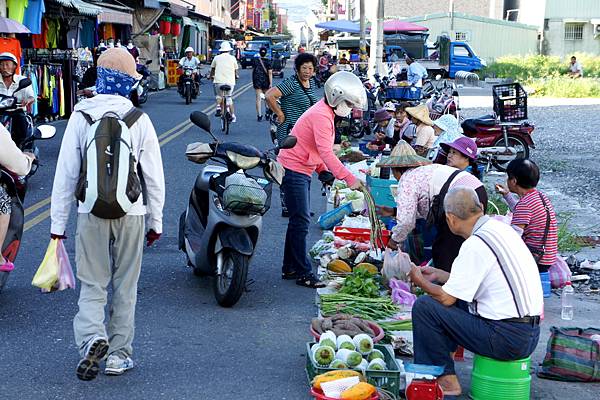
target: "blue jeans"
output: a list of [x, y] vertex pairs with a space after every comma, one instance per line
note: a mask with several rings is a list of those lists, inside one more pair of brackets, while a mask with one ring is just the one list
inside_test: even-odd
[[310, 223], [310, 187], [311, 177], [288, 169], [286, 169], [281, 188], [283, 190], [285, 201], [289, 215], [289, 221], [286, 236], [282, 271], [285, 273], [295, 272], [299, 277], [304, 277], [312, 272], [312, 266], [306, 252], [307, 239]]
[[539, 326], [525, 323], [488, 320], [474, 315], [468, 311], [466, 303], [460, 300], [454, 305], [448, 308], [429, 296], [420, 296], [413, 307], [412, 314], [414, 345], [414, 357], [415, 363], [420, 364], [444, 366], [444, 375], [455, 374], [454, 362], [449, 353], [456, 351], [458, 345], [476, 354], [499, 360], [516, 360], [528, 357], [535, 349], [538, 343], [540, 330]]

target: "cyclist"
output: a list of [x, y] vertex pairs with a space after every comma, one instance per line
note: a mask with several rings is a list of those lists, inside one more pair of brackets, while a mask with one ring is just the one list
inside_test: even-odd
[[[216, 117], [220, 117], [222, 112], [221, 107], [223, 96], [227, 96], [227, 104], [230, 110], [231, 118], [232, 123], [236, 121], [232, 96], [236, 80], [239, 79], [238, 63], [235, 57], [229, 53], [233, 50], [229, 41], [223, 41], [219, 50], [220, 54], [215, 57], [212, 62], [211, 67], [210, 79], [213, 80], [217, 104]], [[223, 85], [227, 85], [232, 88], [226, 93], [219, 88]]]
[[[16, 69], [18, 65], [18, 60], [12, 53], [8, 52], [0, 53], [0, 73], [2, 77], [0, 81], [0, 94], [11, 96], [17, 90], [19, 82], [27, 77], [16, 74]], [[11, 135], [18, 146], [26, 137], [28, 129], [28, 123], [25, 113], [14, 113], [12, 116], [12, 130]], [[14, 94], [17, 100], [21, 105], [24, 110], [36, 101], [32, 85]]]
[[[199, 81], [198, 77], [200, 70], [200, 62], [196, 56], [195, 58], [195, 52], [193, 47], [187, 47], [185, 51], [186, 56], [179, 61], [179, 68], [193, 68], [193, 78], [196, 85], [199, 89]], [[180, 75], [178, 82], [178, 89], [181, 94], [182, 91], [183, 75]], [[194, 91], [193, 96], [195, 99], [196, 95], [196, 91]]]

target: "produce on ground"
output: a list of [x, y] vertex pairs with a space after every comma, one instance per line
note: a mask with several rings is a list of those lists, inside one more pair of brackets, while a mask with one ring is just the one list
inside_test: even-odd
[[[379, 269], [374, 265], [370, 263], [364, 262], [360, 262], [354, 267], [353, 271], [358, 271], [365, 270], [374, 275], [375, 274], [379, 273]], [[361, 253], [361, 254], [365, 254], [365, 258], [366, 258], [366, 254], [365, 253]]]
[[342, 287], [339, 291], [341, 293], [370, 298], [375, 298], [379, 297], [380, 287], [378, 278], [365, 267], [360, 268], [355, 268], [353, 272], [347, 276]]
[[375, 349], [369, 354], [369, 355], [367, 359], [370, 362], [376, 359], [380, 359], [385, 360], [384, 354], [379, 350]]
[[333, 347], [320, 345], [320, 346], [316, 348], [313, 355], [314, 357], [314, 361], [320, 366], [329, 366], [333, 361], [335, 357], [335, 350]]
[[348, 367], [353, 368], [359, 366], [363, 360], [362, 355], [356, 351], [345, 349], [339, 349], [335, 355], [335, 359], [340, 360], [348, 365]]
[[346, 369], [349, 367], [342, 361], [337, 359], [333, 359], [335, 360], [330, 364], [329, 368], [339, 369]]
[[338, 259], [332, 261], [327, 265], [327, 269], [332, 272], [337, 273], [350, 273], [352, 272], [352, 268], [345, 261]]
[[367, 298], [340, 293], [333, 294], [324, 294], [320, 296], [321, 310], [323, 315], [328, 316], [340, 313], [350, 314], [357, 317], [369, 320], [383, 320], [391, 317], [400, 311], [400, 308], [394, 304], [389, 296], [374, 298]]
[[321, 384], [324, 382], [331, 382], [340, 379], [349, 378], [355, 376], [359, 379], [364, 382], [366, 380], [364, 376], [361, 372], [355, 371], [348, 369], [337, 371], [330, 371], [320, 375], [315, 376], [312, 382], [313, 389], [314, 388], [322, 391]]
[[377, 391], [376, 387], [368, 383], [365, 382], [361, 382], [355, 385], [343, 392], [342, 391], [341, 398], [343, 400], [367, 400], [371, 398]]
[[373, 341], [371, 337], [365, 334], [359, 334], [353, 338], [353, 341], [357, 351], [362, 355], [366, 355], [370, 354], [373, 349]]
[[335, 333], [329, 330], [323, 333], [320, 338], [319, 343], [322, 346], [327, 346], [331, 347], [335, 349], [337, 348], [337, 344], [336, 342], [337, 338]]
[[394, 331], [412, 331], [412, 320], [400, 320], [392, 321], [378, 322], [378, 325], [383, 328], [386, 333]]
[[330, 331], [336, 335], [348, 335], [350, 338], [360, 334], [366, 334], [372, 337], [376, 337], [375, 333], [368, 324], [368, 322], [360, 318], [347, 314], [336, 314], [331, 317], [327, 317], [322, 319], [317, 318], [313, 318], [311, 324], [313, 330], [321, 335], [325, 332]]

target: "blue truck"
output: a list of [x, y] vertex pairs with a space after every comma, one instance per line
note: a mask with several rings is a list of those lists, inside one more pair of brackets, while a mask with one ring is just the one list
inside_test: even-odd
[[[431, 77], [440, 74], [447, 77], [454, 78], [456, 73], [460, 71], [475, 72], [480, 70], [487, 66], [486, 61], [478, 57], [468, 43], [459, 41], [450, 41], [449, 38], [439, 37], [436, 46], [427, 46], [427, 35], [418, 36], [412, 35], [397, 34], [384, 36], [384, 53], [386, 62], [397, 61], [406, 68], [404, 57], [408, 54], [428, 70]], [[337, 38], [336, 44], [338, 53], [343, 52], [354, 54], [358, 54], [359, 40], [356, 36], [346, 38]], [[367, 39], [367, 48], [370, 43]]]
[[253, 40], [246, 43], [246, 47], [242, 53], [241, 57], [240, 62], [242, 69], [245, 69], [252, 66], [253, 60], [257, 55], [262, 47], [265, 47], [267, 51], [267, 58], [272, 58], [272, 42], [268, 40]]

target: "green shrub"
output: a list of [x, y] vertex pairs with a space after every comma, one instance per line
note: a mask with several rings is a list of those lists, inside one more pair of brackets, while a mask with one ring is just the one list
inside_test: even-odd
[[539, 79], [531, 79], [526, 81], [525, 84], [528, 88], [534, 90], [532, 96], [539, 97], [577, 98], [585, 98], [600, 97], [600, 80], [591, 78], [575, 79], [564, 77], [554, 77], [547, 79], [543, 78]]
[[[481, 72], [481, 77], [511, 78], [517, 81], [527, 81], [534, 78], [546, 78], [567, 75], [571, 54], [562, 59], [556, 56], [532, 55], [526, 57], [518, 56], [507, 56], [498, 58]], [[583, 67], [585, 77], [600, 78], [600, 56], [583, 53], [575, 53], [575, 55]]]

